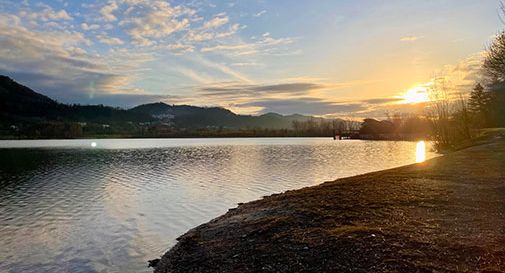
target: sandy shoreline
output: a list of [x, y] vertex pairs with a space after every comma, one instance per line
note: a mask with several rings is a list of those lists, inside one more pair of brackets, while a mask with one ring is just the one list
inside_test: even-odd
[[341, 179], [316, 186], [269, 196], [263, 199], [244, 204], [213, 220], [189, 231], [178, 239], [178, 243], [162, 257], [154, 272], [377, 272], [505, 272], [505, 141], [496, 139], [490, 143], [456, 152], [418, 164]]

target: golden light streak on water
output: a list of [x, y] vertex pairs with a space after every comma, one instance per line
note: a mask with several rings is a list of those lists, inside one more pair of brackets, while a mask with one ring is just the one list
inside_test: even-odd
[[416, 145], [416, 163], [420, 163], [425, 161], [426, 159], [426, 145], [424, 141], [418, 141]]

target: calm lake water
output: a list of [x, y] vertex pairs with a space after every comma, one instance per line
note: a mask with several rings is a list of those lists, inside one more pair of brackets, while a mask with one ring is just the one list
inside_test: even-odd
[[[157, 258], [175, 243], [175, 238], [194, 227], [224, 213], [238, 203], [257, 199], [270, 194], [317, 184], [334, 179], [413, 163], [422, 158], [423, 146], [412, 142], [360, 141], [334, 141], [328, 138], [239, 138], [235, 139], [138, 139], [0, 141], [0, 272], [153, 272], [146, 267], [148, 259]], [[435, 156], [427, 147], [426, 158]]]

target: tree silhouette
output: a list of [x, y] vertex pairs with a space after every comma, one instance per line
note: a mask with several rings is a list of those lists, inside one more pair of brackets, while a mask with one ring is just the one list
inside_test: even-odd
[[[488, 106], [481, 109], [486, 111], [488, 125], [493, 126], [505, 126], [505, 31], [500, 32], [486, 50], [486, 54], [483, 65], [483, 70], [489, 81], [487, 85], [489, 92], [484, 92], [484, 90], [478, 91], [488, 96], [489, 101], [484, 104], [480, 103], [480, 106]], [[504, 2], [500, 2], [501, 14], [500, 20], [505, 24], [505, 6]]]
[[479, 83], [477, 83], [471, 92], [470, 97], [468, 102], [470, 110], [474, 116], [476, 120], [475, 124], [482, 126], [487, 126], [489, 122], [489, 114], [491, 103], [491, 95], [485, 91], [483, 86]]

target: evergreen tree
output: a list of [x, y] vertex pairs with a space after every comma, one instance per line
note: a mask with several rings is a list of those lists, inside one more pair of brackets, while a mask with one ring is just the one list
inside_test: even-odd
[[[487, 115], [487, 122], [486, 126], [498, 126], [502, 127], [505, 126], [505, 49], [505, 31], [499, 33], [492, 43], [487, 49], [486, 55], [484, 60], [483, 67], [485, 74], [488, 78], [489, 82], [488, 87], [490, 92], [481, 91], [481, 93], [487, 95], [487, 108], [480, 108], [480, 113], [483, 113]], [[503, 6], [503, 11], [505, 16], [505, 6]]]
[[489, 123], [489, 113], [491, 105], [491, 98], [489, 93], [484, 90], [483, 86], [479, 83], [477, 83], [472, 91], [468, 102], [470, 110], [476, 119], [477, 124], [487, 126]]
[[484, 87], [479, 83], [477, 83], [473, 89], [471, 94], [468, 103], [470, 107], [470, 111], [481, 114], [487, 111], [488, 108], [491, 101], [491, 99], [489, 95], [485, 90], [484, 92]]

